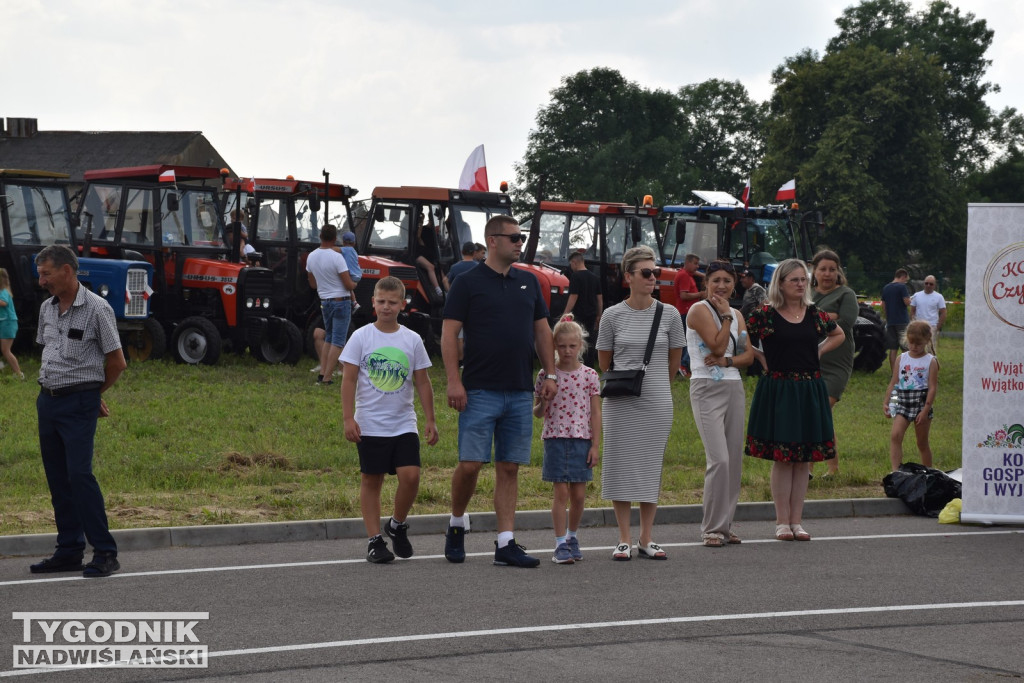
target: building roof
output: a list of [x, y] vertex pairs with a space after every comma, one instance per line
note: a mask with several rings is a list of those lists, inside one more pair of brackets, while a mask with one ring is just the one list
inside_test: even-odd
[[0, 168], [36, 169], [68, 173], [72, 181], [82, 182], [86, 170], [159, 164], [184, 164], [219, 168], [229, 166], [200, 131], [164, 132], [130, 131], [90, 132], [70, 131], [39, 131], [30, 136], [0, 135]]

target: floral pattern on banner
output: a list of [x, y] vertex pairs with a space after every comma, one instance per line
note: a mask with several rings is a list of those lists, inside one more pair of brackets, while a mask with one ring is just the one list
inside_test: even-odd
[[978, 444], [978, 447], [997, 448], [1019, 448], [1024, 447], [1024, 425], [1020, 424], [1016, 424], [1009, 426], [1004, 424], [1002, 428], [987, 436], [985, 440]]

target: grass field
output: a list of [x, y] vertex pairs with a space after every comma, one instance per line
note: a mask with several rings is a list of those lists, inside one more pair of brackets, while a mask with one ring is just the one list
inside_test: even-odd
[[[306, 359], [297, 366], [264, 366], [248, 356], [225, 355], [216, 367], [181, 366], [168, 360], [133, 364], [105, 397], [113, 416], [99, 422], [94, 467], [105, 495], [112, 528], [358, 517], [359, 470], [355, 446], [343, 440], [339, 386], [316, 387]], [[38, 388], [34, 381], [17, 382], [6, 369], [0, 379], [0, 535], [53, 531], [52, 511], [38, 451], [35, 405]], [[880, 481], [888, 470], [889, 423], [882, 410], [888, 374], [883, 369], [871, 375], [856, 373], [834, 413], [841, 470], [839, 478], [811, 482], [809, 499], [883, 496]], [[675, 417], [666, 455], [661, 500], [663, 504], [700, 503], [705, 456], [692, 418], [686, 382], [674, 382]], [[942, 364], [931, 439], [936, 467], [948, 470], [960, 466], [963, 341], [943, 338], [940, 350]], [[414, 514], [448, 512], [451, 471], [456, 462], [457, 414], [444, 407], [444, 375], [438, 358], [432, 372], [441, 442], [422, 449], [423, 475]], [[532, 465], [520, 471], [520, 509], [549, 509], [551, 487], [540, 480], [541, 447], [537, 422]], [[745, 457], [742, 501], [770, 500], [769, 463]], [[486, 467], [470, 511], [490, 510], [494, 470]], [[588, 490], [587, 506], [605, 507], [611, 504], [601, 499], [597, 472]], [[38, 373], [39, 358], [23, 357], [22, 368], [31, 379]], [[904, 443], [905, 460], [917, 460], [912, 430]], [[746, 379], [747, 401], [752, 396], [755, 379]], [[387, 478], [385, 501], [393, 494], [393, 478]], [[637, 425], [637, 439], [643, 439], [643, 425]]]

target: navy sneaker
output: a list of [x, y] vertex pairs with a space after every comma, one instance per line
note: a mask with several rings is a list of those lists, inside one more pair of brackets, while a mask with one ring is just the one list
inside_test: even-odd
[[446, 534], [445, 549], [444, 553], [447, 560], [454, 563], [462, 563], [465, 559], [465, 551], [464, 547], [465, 529], [462, 527], [449, 526], [448, 530]]
[[413, 549], [407, 535], [409, 525], [406, 523], [399, 523], [396, 528], [392, 528], [393, 517], [384, 526], [384, 532], [392, 540], [395, 554], [402, 559], [412, 557], [413, 553]]
[[562, 543], [557, 546], [551, 559], [553, 563], [560, 564], [574, 564], [574, 559], [567, 543]]
[[367, 560], [372, 563], [386, 563], [394, 560], [395, 556], [388, 548], [386, 542], [382, 536], [378, 535], [371, 539], [368, 543]]
[[527, 554], [524, 547], [518, 544], [512, 539], [505, 547], [499, 548], [495, 540], [495, 547], [494, 564], [500, 566], [514, 566], [528, 568], [532, 568], [536, 567], [540, 564], [540, 560]]
[[116, 554], [110, 554], [94, 553], [92, 560], [83, 567], [83, 577], [88, 578], [106, 577], [121, 569]]
[[577, 537], [570, 537], [565, 540], [574, 561], [581, 561], [583, 557], [579, 542]]
[[83, 556], [79, 555], [69, 555], [54, 555], [30, 566], [30, 572], [35, 574], [42, 573], [53, 573], [71, 571], [83, 571]]

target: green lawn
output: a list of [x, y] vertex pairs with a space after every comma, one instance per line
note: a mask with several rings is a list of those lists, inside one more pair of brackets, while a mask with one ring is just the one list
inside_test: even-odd
[[[358, 460], [354, 445], [343, 440], [339, 386], [316, 387], [306, 359], [297, 366], [265, 366], [246, 356], [228, 355], [215, 367], [179, 366], [168, 360], [133, 364], [105, 397], [113, 415], [99, 423], [95, 468], [114, 528], [358, 517]], [[0, 422], [0, 535], [52, 531], [52, 511], [38, 452], [34, 401], [39, 389], [33, 381], [16, 382], [6, 369], [0, 379], [3, 405]], [[882, 370], [870, 375], [856, 373], [834, 413], [842, 473], [837, 479], [811, 482], [809, 498], [872, 497], [884, 495], [879, 482], [888, 470], [889, 424], [881, 411], [888, 375]], [[666, 456], [662, 504], [700, 503], [703, 483], [704, 455], [689, 406], [686, 382], [674, 382], [675, 418]], [[960, 466], [963, 341], [943, 338], [941, 345], [942, 368], [931, 440], [937, 467], [948, 470]], [[444, 376], [438, 360], [432, 372], [441, 441], [436, 447], [422, 447], [423, 477], [414, 514], [448, 512], [450, 473], [456, 461], [457, 414], [444, 407]], [[540, 481], [541, 445], [537, 425], [532, 466], [521, 470], [520, 509], [547, 509], [550, 505], [550, 486]], [[742, 501], [769, 500], [769, 462], [745, 458]], [[486, 467], [470, 510], [491, 510], [492, 469]], [[587, 506], [608, 506], [600, 497], [599, 472], [594, 482], [589, 488]], [[31, 379], [38, 372], [38, 357], [23, 357], [22, 368]], [[905, 442], [905, 459], [917, 460], [912, 429]], [[748, 402], [753, 392], [754, 380], [747, 379]], [[393, 482], [390, 477], [384, 495], [391, 495]]]

